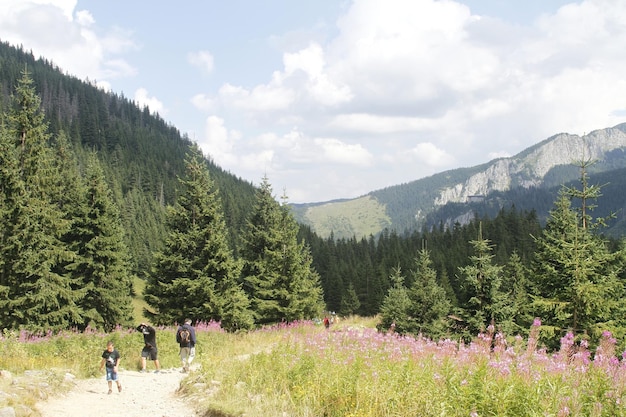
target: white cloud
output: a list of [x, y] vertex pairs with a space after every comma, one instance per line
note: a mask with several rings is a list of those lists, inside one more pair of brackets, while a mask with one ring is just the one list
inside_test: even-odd
[[[76, 21], [82, 26], [89, 26], [95, 23], [95, 21], [92, 15], [89, 11], [83, 10], [81, 10], [76, 12]], [[70, 21], [71, 19], [71, 14], [70, 16]]]
[[374, 133], [381, 134], [397, 132], [418, 131], [427, 128], [434, 128], [432, 120], [425, 118], [389, 116], [383, 115], [354, 113], [352, 114], [340, 114], [334, 117], [330, 124], [332, 126], [340, 129]]
[[215, 104], [212, 98], [205, 94], [197, 94], [192, 97], [191, 102], [194, 106], [196, 108], [201, 111], [206, 112], [212, 112], [215, 108]]
[[211, 73], [214, 68], [214, 57], [210, 52], [206, 51], [197, 51], [188, 53], [188, 61], [193, 65], [201, 69], [207, 73]]
[[321, 147], [323, 158], [327, 162], [332, 162], [350, 165], [355, 165], [368, 166], [372, 164], [373, 160], [372, 154], [365, 149], [361, 144], [347, 144], [337, 139], [325, 138], [319, 138], [314, 140], [314, 145]]
[[295, 96], [294, 91], [275, 84], [263, 85], [257, 86], [250, 91], [242, 87], [226, 84], [219, 89], [219, 96], [223, 103], [236, 109], [245, 110], [251, 112], [263, 112], [287, 109], [293, 103]]
[[205, 137], [198, 141], [200, 147], [205, 154], [210, 156], [214, 161], [225, 169], [232, 169], [237, 167], [238, 157], [234, 151], [236, 142], [241, 135], [236, 131], [227, 129], [224, 124], [224, 120], [219, 117], [211, 115], [205, 120]]
[[116, 29], [101, 34], [92, 14], [86, 10], [76, 10], [77, 0], [4, 0], [0, 6], [0, 37], [3, 41], [18, 45], [24, 45], [27, 50], [32, 50], [36, 57], [43, 56], [67, 72], [80, 78], [98, 82], [99, 85], [107, 85], [112, 79], [131, 76], [136, 73], [136, 69], [118, 55], [126, 53], [138, 48], [132, 39], [132, 33]]
[[149, 108], [151, 113], [157, 113], [163, 117], [167, 112], [162, 102], [155, 97], [150, 97], [148, 91], [144, 88], [140, 88], [136, 90], [134, 96], [134, 100], [141, 108], [145, 107]]
[[284, 73], [280, 75], [281, 80], [286, 80], [292, 77], [297, 77], [299, 70], [306, 75], [304, 89], [313, 100], [325, 106], [332, 106], [350, 101], [353, 97], [349, 87], [345, 85], [333, 82], [328, 74], [325, 73], [326, 67], [324, 56], [324, 52], [319, 44], [313, 43], [307, 48], [294, 53], [287, 53], [283, 55], [284, 69]]
[[434, 144], [429, 142], [418, 144], [410, 150], [410, 154], [420, 162], [434, 168], [449, 166], [455, 161], [453, 156], [438, 147]]

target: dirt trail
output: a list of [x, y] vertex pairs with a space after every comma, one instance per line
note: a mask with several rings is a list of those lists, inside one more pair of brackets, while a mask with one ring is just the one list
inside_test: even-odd
[[115, 383], [113, 383], [113, 393], [109, 395], [107, 384], [104, 375], [102, 377], [75, 381], [75, 386], [67, 393], [38, 404], [37, 408], [44, 417], [194, 417], [198, 416], [191, 406], [175, 395], [180, 382], [188, 374], [182, 374], [178, 369], [163, 370], [157, 374], [151, 372], [141, 373], [136, 371], [120, 370], [119, 375], [122, 386], [122, 393], [118, 392]]

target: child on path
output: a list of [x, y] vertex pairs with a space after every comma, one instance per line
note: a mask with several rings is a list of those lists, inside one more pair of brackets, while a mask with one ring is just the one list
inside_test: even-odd
[[112, 341], [108, 341], [105, 349], [102, 354], [102, 359], [100, 365], [100, 370], [101, 372], [106, 365], [106, 378], [108, 385], [108, 394], [112, 394], [112, 382], [115, 381], [117, 385], [118, 393], [122, 391], [121, 383], [118, 378], [118, 368], [121, 357], [120, 353], [116, 350]]

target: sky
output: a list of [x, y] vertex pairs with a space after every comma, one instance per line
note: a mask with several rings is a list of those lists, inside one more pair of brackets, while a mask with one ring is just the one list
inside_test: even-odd
[[401, 184], [459, 167], [470, 167], [515, 154], [555, 134], [563, 132], [580, 135], [626, 122], [626, 0], [231, 0], [188, 0], [181, 2], [158, 0], [0, 0], [0, 40], [47, 58], [65, 72], [146, 106], [199, 145], [204, 154], [225, 170], [258, 186], [266, 176], [277, 196], [286, 195], [291, 203], [323, 202], [343, 198], [355, 198], [386, 187]]

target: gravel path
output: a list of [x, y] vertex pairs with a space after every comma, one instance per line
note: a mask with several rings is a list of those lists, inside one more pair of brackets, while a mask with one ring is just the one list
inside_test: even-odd
[[163, 370], [157, 374], [151, 372], [143, 373], [121, 369], [119, 374], [123, 392], [118, 393], [115, 381], [113, 385], [113, 393], [109, 395], [107, 383], [104, 377], [75, 381], [75, 387], [65, 394], [61, 396], [50, 398], [46, 401], [38, 404], [37, 408], [44, 417], [192, 417], [198, 416], [190, 405], [176, 395], [180, 382], [187, 374], [180, 373], [179, 369]]

